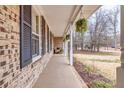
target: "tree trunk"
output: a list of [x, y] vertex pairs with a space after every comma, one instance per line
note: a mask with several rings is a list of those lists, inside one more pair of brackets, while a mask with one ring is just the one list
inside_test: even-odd
[[81, 50], [83, 50], [83, 43], [81, 43]]
[[77, 52], [77, 44], [75, 44], [75, 49]]
[[97, 47], [96, 40], [93, 46], [93, 50], [95, 53], [96, 49], [96, 45]]
[[83, 43], [84, 33], [82, 31], [81, 36], [82, 41], [81, 44], [81, 50], [83, 50]]
[[114, 45], [116, 51], [117, 48], [117, 43], [116, 32], [114, 34]]
[[100, 34], [97, 42], [97, 52], [99, 52], [100, 48]]
[[97, 52], [99, 52], [100, 48], [98, 43], [97, 48]]

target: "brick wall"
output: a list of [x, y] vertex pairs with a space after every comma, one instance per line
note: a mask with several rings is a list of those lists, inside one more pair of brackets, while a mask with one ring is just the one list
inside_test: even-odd
[[54, 48], [58, 47], [63, 48], [63, 37], [54, 37]]
[[0, 6], [0, 87], [32, 87], [32, 86], [35, 82], [37, 79], [39, 75], [42, 71], [43, 69], [46, 65], [52, 55], [52, 52], [43, 56], [42, 61], [40, 58], [37, 62], [31, 63], [31, 64], [27, 66], [22, 69], [20, 69], [20, 41], [19, 34], [20, 36], [19, 29], [19, 6]]

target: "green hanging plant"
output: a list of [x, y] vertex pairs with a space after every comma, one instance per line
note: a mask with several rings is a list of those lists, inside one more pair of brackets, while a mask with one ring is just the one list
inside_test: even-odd
[[87, 19], [83, 18], [79, 19], [76, 23], [76, 32], [86, 32], [87, 30]]
[[63, 38], [63, 42], [70, 39], [70, 35], [69, 34], [67, 35]]
[[70, 35], [68, 35], [70, 34], [66, 35], [66, 40], [69, 40], [70, 39]]

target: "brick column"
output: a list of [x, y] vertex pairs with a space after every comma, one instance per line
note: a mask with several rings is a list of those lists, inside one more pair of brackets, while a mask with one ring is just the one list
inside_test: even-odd
[[117, 70], [117, 86], [116, 87], [122, 88], [123, 87], [124, 89], [124, 5], [121, 5], [121, 9], [120, 7], [121, 11], [121, 21], [120, 19], [121, 23], [121, 31], [120, 35], [121, 35], [120, 41], [121, 51], [121, 67], [118, 67]]

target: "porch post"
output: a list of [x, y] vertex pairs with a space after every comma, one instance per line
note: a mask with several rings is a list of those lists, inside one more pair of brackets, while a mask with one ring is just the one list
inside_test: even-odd
[[117, 70], [117, 75], [116, 73], [117, 77], [117, 86], [116, 87], [120, 88], [124, 88], [124, 5], [121, 5], [121, 9], [120, 7], [121, 11], [120, 9], [121, 13], [121, 21], [120, 19], [121, 23], [121, 31], [120, 35], [121, 35], [120, 41], [121, 51], [121, 67], [118, 67]]
[[73, 31], [72, 24], [70, 24], [70, 64], [72, 67], [73, 63]]
[[67, 56], [67, 45], [65, 40], [64, 43], [64, 56]]

